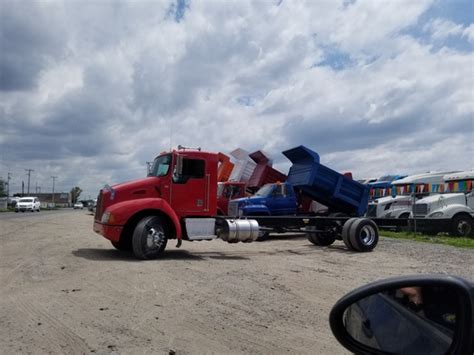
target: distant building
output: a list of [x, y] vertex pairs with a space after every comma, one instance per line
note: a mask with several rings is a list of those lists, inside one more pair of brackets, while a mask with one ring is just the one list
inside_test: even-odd
[[41, 203], [41, 208], [53, 207], [52, 206], [54, 201], [54, 205], [58, 207], [69, 207], [72, 205], [70, 193], [58, 192], [57, 194], [55, 191], [54, 196], [54, 200], [53, 198], [53, 194], [51, 193], [30, 193], [29, 197], [30, 196], [38, 197]]

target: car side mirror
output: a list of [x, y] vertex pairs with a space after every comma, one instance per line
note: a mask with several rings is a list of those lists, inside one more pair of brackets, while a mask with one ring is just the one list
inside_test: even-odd
[[473, 323], [474, 285], [462, 279], [443, 275], [400, 277], [376, 282], [355, 290], [340, 299], [334, 306], [330, 314], [330, 324], [332, 332], [340, 343], [352, 352], [361, 354], [472, 354], [474, 349], [474, 332]]

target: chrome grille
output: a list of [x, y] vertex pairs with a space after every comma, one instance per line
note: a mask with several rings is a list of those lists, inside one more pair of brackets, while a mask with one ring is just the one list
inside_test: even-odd
[[376, 217], [377, 205], [375, 204], [369, 204], [368, 207], [367, 214], [366, 212], [367, 217]]
[[102, 217], [103, 211], [102, 195], [102, 191], [100, 191], [98, 197], [97, 196], [97, 201], [95, 215], [95, 220], [96, 220], [100, 221]]
[[426, 204], [415, 204], [414, 207], [414, 212], [415, 216], [424, 216], [427, 214], [428, 210], [428, 205]]

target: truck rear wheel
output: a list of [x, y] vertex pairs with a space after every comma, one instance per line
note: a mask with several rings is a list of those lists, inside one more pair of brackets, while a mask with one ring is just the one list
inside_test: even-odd
[[454, 236], [461, 237], [466, 237], [473, 234], [474, 225], [473, 227], [473, 220], [470, 216], [461, 214], [462, 215], [457, 215], [452, 219], [451, 226], [451, 231]]
[[335, 239], [336, 239], [334, 235], [328, 232], [329, 233], [313, 231], [312, 232], [312, 228], [317, 229], [313, 227], [306, 227], [306, 234], [309, 241], [315, 245], [320, 246], [328, 246], [334, 243]]
[[366, 218], [359, 218], [351, 224], [349, 231], [349, 238], [350, 242], [354, 249], [361, 252], [365, 252], [372, 251], [378, 243], [379, 238], [377, 225], [371, 220]]
[[142, 259], [155, 259], [163, 252], [166, 246], [167, 242], [166, 223], [160, 216], [149, 216], [143, 218], [137, 225], [133, 233], [132, 242], [132, 247], [135, 257]]
[[349, 218], [344, 224], [342, 230], [341, 236], [344, 243], [349, 250], [355, 250], [351, 243], [350, 238], [349, 232], [352, 225], [358, 218]]

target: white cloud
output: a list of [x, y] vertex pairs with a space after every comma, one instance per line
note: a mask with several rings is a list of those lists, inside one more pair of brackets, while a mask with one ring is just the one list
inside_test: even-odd
[[[97, 3], [39, 3], [36, 10], [48, 26], [43, 43], [42, 27], [26, 26], [24, 19], [11, 22], [11, 28], [21, 28], [26, 35], [35, 32], [41, 56], [30, 64], [37, 82], [18, 91], [0, 91], [0, 117], [4, 126], [0, 134], [0, 176], [14, 170], [17, 189], [24, 177], [24, 168], [33, 168], [39, 184], [50, 186], [50, 175], [58, 176], [57, 185], [67, 191], [74, 185], [81, 185], [87, 195], [95, 195], [101, 185], [144, 176], [146, 169], [145, 162], [172, 145], [200, 146], [207, 150], [228, 152], [239, 146], [251, 151], [262, 148], [271, 153], [280, 167], [287, 168], [288, 164], [280, 152], [302, 143], [321, 153], [322, 160], [341, 170], [352, 170], [356, 176], [370, 176], [390, 172], [414, 172], [438, 169], [472, 167], [473, 100], [473, 53], [446, 48], [437, 50], [410, 35], [409, 28], [421, 25], [434, 39], [448, 42], [455, 36], [472, 40], [473, 26], [462, 26], [448, 20], [430, 19], [426, 26], [418, 22], [432, 1], [400, 2], [359, 1], [347, 4], [335, 1], [277, 2], [234, 1], [230, 2], [191, 1], [179, 24], [168, 13], [172, 2], [105, 2]], [[27, 53], [21, 41], [12, 41], [11, 53]], [[8, 2], [4, 12], [22, 13], [17, 4], [12, 11]], [[60, 32], [59, 39], [51, 35]]]
[[464, 37], [468, 39], [468, 41], [472, 43], [474, 40], [474, 25], [470, 25], [465, 27], [461, 24], [458, 24], [448, 20], [439, 18], [437, 18], [428, 22], [423, 28], [425, 32], [429, 32], [433, 40], [438, 41], [445, 40], [450, 37]]
[[474, 43], [474, 24], [470, 24], [470, 25], [466, 27], [463, 31], [462, 36], [467, 38], [470, 43]]

